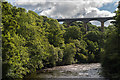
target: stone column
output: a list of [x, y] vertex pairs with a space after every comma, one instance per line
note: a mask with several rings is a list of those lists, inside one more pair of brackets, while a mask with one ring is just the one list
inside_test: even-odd
[[85, 28], [85, 32], [87, 32], [87, 22], [83, 22]]
[[101, 31], [104, 32], [104, 21], [101, 21]]
[[69, 21], [65, 21], [65, 22], [67, 25], [68, 28], [70, 25], [73, 21], [69, 20], [71, 21], [67, 20]]
[[70, 26], [70, 22], [68, 21], [63, 21], [68, 25], [65, 27], [69, 27]]

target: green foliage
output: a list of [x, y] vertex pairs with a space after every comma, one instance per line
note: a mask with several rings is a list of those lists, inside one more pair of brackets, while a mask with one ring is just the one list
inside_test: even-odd
[[85, 34], [84, 39], [87, 43], [88, 47], [86, 48], [89, 50], [88, 53], [93, 53], [95, 56], [94, 62], [96, 62], [100, 61], [100, 57], [103, 52], [102, 51], [104, 44], [104, 43], [106, 39], [105, 37], [102, 37], [106, 34], [99, 31], [89, 31]]
[[[97, 31], [89, 31], [85, 34], [84, 39], [85, 37], [87, 41], [88, 40], [99, 43], [101, 41], [102, 37], [101, 32]], [[103, 33], [102, 32], [102, 34], [103, 34]]]
[[98, 50], [98, 46], [97, 42], [92, 42], [94, 41], [87, 40], [87, 45], [88, 43], [87, 50], [88, 48], [89, 52], [93, 52]]
[[92, 23], [87, 23], [87, 31], [98, 31], [98, 28], [94, 25], [90, 24]]
[[86, 63], [88, 59], [89, 58], [85, 55], [81, 53], [77, 53], [76, 56], [76, 58], [78, 62], [76, 63]]
[[[104, 76], [108, 77], [109, 78], [119, 78], [120, 76], [119, 77], [120, 73], [119, 71], [120, 69], [119, 68], [120, 64], [119, 60], [120, 62], [120, 56], [119, 58], [120, 55], [119, 54], [120, 50], [119, 52], [120, 48], [117, 46], [119, 46], [119, 42], [118, 44], [119, 40], [118, 36], [116, 32], [114, 32], [110, 35], [112, 36], [109, 36], [109, 38], [106, 43], [105, 52], [102, 59], [102, 64]], [[108, 45], [110, 46], [107, 46]]]
[[70, 41], [70, 39], [80, 39], [82, 34], [82, 32], [81, 32], [79, 27], [73, 26], [69, 26], [71, 27], [67, 28], [65, 33], [64, 34], [65, 43], [69, 43]]
[[56, 65], [62, 65], [63, 57], [63, 50], [58, 47], [56, 49], [58, 57], [57, 62], [56, 60]]
[[[50, 44], [54, 45], [55, 47], [61, 47], [64, 44], [64, 39], [63, 39], [63, 30], [61, 29], [60, 24], [57, 22], [57, 20], [53, 20], [53, 19], [46, 19], [45, 24], [46, 24], [46, 29], [45, 30], [48, 33], [46, 35], [48, 39], [48, 40], [50, 42]], [[49, 24], [49, 25], [48, 24]], [[48, 25], [48, 26], [47, 25]]]
[[[7, 73], [7, 76], [18, 78], [20, 77], [21, 78], [24, 76], [22, 75], [21, 74], [21, 73], [25, 75], [25, 73], [26, 75], [29, 71], [27, 67], [26, 66], [28, 61], [29, 63], [29, 55], [27, 50], [28, 48], [24, 46], [23, 46], [25, 42], [24, 40], [26, 40], [21, 36], [16, 35], [18, 34], [12, 33], [10, 35], [9, 31], [8, 34], [4, 35], [2, 35], [3, 39], [2, 37], [3, 43], [4, 43], [2, 48], [3, 58], [3, 68], [5, 64], [6, 66], [6, 64], [9, 65], [9, 69]], [[4, 73], [3, 74], [4, 76]]]
[[68, 43], [70, 44], [66, 44], [64, 51], [63, 58], [63, 63], [69, 65], [67, 64], [71, 64], [74, 63], [75, 51], [76, 53], [75, 45], [72, 43]]
[[75, 44], [76, 49], [76, 53], [82, 53], [86, 55], [87, 53], [87, 49], [86, 51], [87, 45], [87, 43], [83, 40], [72, 40], [74, 41], [70, 41]]
[[72, 40], [74, 41], [70, 41], [75, 44], [75, 46], [76, 52], [75, 57], [74, 57], [78, 64], [79, 63], [87, 62], [87, 54], [88, 50], [86, 50], [87, 44], [84, 40]]
[[[97, 42], [92, 42], [94, 41], [87, 40], [88, 47], [87, 45], [88, 52], [88, 56], [90, 56], [91, 58], [94, 54], [94, 59], [91, 61], [90, 59], [90, 62], [97, 62], [100, 60], [101, 50], [100, 51], [101, 47], [100, 49]], [[93, 54], [93, 55], [92, 56], [92, 54]], [[88, 57], [88, 58], [89, 58], [90, 57]], [[89, 59], [88, 60], [89, 62]]]
[[114, 29], [108, 36], [108, 40], [107, 38], [105, 49], [105, 53], [103, 55], [102, 59], [103, 75], [108, 78], [112, 80], [116, 79], [120, 79], [120, 67], [119, 69], [120, 65], [120, 3], [119, 1], [118, 11], [117, 9], [115, 19], [117, 21], [114, 22], [116, 29], [115, 27], [115, 31]]
[[[62, 63], [63, 53], [63, 51], [59, 48], [60, 47], [64, 44], [64, 39], [61, 37], [63, 36], [62, 33], [63, 28], [57, 21], [43, 16], [39, 16], [39, 15], [32, 11], [25, 12], [27, 11], [23, 8], [18, 8], [14, 7], [10, 4], [6, 2], [5, 1], [2, 5], [2, 11], [3, 9], [2, 16], [2, 22], [3, 26], [2, 31], [2, 45], [3, 43], [2, 49], [3, 57], [2, 55], [3, 61], [3, 78], [7, 77], [12, 78], [22, 78], [27, 74], [36, 71], [37, 69], [41, 69], [43, 67], [51, 67], [59, 64]], [[53, 46], [59, 46], [59, 47], [56, 47]], [[45, 21], [46, 20], [48, 21]], [[50, 42], [51, 41], [53, 42]]]
[[95, 57], [94, 53], [91, 53], [91, 51], [88, 55], [88, 61], [86, 61], [90, 63], [91, 62], [95, 62]]
[[47, 56], [47, 62], [45, 58], [44, 62], [45, 61], [48, 63], [46, 64], [45, 62], [47, 68], [48, 67], [53, 67], [57, 65], [60, 65], [62, 62], [63, 55], [63, 51], [58, 47], [54, 48], [53, 44], [49, 49], [50, 50], [48, 50], [50, 54], [51, 55]]

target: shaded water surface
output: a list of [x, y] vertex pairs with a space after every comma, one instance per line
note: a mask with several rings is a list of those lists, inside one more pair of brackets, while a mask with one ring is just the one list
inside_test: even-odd
[[26, 77], [33, 78], [104, 78], [100, 75], [101, 67], [100, 63], [92, 63], [90, 64], [75, 64], [64, 66], [58, 66], [51, 68], [44, 69], [40, 71], [35, 71], [37, 72], [30, 74], [32, 75], [30, 75]]

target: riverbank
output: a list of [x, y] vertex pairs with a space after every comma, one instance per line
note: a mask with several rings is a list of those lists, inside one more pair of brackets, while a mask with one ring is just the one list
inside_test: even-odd
[[101, 64], [99, 63], [93, 63], [89, 64], [75, 64], [63, 66], [58, 66], [51, 68], [44, 69], [39, 71], [35, 71], [37, 72], [31, 74], [31, 75], [25, 77], [28, 78], [38, 78], [36, 79], [40, 78], [38, 79], [43, 78], [104, 78], [100, 75], [101, 69]]

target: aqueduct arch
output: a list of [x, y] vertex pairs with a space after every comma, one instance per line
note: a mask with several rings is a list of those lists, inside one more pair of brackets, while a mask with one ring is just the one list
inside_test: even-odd
[[97, 17], [93, 18], [71, 18], [61, 19], [57, 19], [59, 23], [60, 22], [66, 22], [69, 27], [70, 23], [74, 22], [75, 21], [82, 21], [84, 24], [84, 26], [86, 29], [87, 32], [87, 24], [90, 20], [91, 21], [95, 20], [101, 22], [102, 33], [103, 31], [104, 33], [104, 23], [109, 20], [113, 20], [113, 17]]

